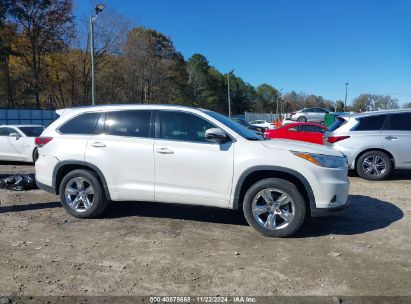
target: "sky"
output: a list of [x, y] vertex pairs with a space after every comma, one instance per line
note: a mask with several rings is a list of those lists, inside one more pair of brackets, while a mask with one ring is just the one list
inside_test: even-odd
[[[100, 0], [108, 9], [116, 11], [130, 21], [132, 26], [145, 26], [161, 32], [172, 39], [177, 50], [181, 52], [186, 59], [197, 52], [206, 56], [210, 63], [224, 74], [235, 68], [235, 74], [250, 84], [257, 86], [263, 83], [268, 83], [284, 93], [293, 91], [319, 95], [332, 100], [344, 100], [345, 92], [345, 83], [348, 82], [348, 104], [361, 93], [384, 94], [398, 99], [400, 104], [411, 102], [411, 0], [229, 0]], [[74, 15], [79, 18], [92, 15], [96, 0], [74, 0]]]

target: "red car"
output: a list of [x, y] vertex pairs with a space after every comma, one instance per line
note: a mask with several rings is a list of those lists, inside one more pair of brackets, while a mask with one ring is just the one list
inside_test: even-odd
[[267, 138], [280, 138], [287, 139], [296, 140], [314, 143], [319, 144], [323, 144], [323, 136], [327, 129], [324, 125], [316, 123], [304, 122], [298, 122], [296, 123], [292, 123], [284, 126], [277, 129], [271, 130], [266, 130], [264, 134]]

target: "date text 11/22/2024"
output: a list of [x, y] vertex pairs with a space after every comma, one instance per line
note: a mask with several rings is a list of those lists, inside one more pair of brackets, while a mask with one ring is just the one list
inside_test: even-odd
[[234, 296], [230, 297], [222, 296], [200, 296], [196, 297], [174, 296], [165, 296], [157, 297], [153, 296], [155, 297], [150, 297], [150, 303], [256, 303], [257, 301], [255, 297], [241, 296]]

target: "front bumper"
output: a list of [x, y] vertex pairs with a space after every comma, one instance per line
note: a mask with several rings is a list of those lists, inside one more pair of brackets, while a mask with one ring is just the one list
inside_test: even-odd
[[316, 177], [311, 180], [311, 187], [313, 191], [313, 202], [310, 203], [312, 217], [325, 216], [333, 214], [337, 212], [348, 208], [349, 206], [348, 198], [350, 185], [347, 175], [347, 168], [336, 168], [336, 169], [317, 167], [312, 167], [311, 173]]

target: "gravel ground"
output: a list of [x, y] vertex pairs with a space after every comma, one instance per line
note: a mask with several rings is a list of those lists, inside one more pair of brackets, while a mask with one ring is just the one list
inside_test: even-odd
[[[351, 176], [351, 208], [338, 216], [313, 220], [305, 225], [297, 236], [287, 239], [272, 239], [261, 236], [248, 226], [242, 216], [234, 211], [211, 208], [164, 204], [137, 203], [133, 202], [112, 203], [105, 215], [98, 219], [80, 220], [69, 216], [61, 207], [56, 196], [37, 190], [22, 192], [0, 190], [0, 295], [20, 296], [25, 295], [211, 295], [336, 295], [351, 296], [368, 295], [411, 296], [411, 232], [410, 228], [411, 204], [411, 172], [398, 172], [388, 181], [370, 182]], [[35, 168], [22, 164], [0, 163], [0, 173], [33, 173]]]

